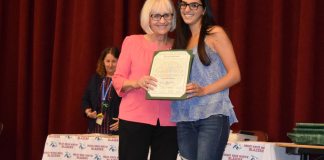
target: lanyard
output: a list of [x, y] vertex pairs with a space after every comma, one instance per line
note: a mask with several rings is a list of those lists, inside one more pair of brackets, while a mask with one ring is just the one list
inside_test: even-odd
[[107, 94], [110, 89], [113, 82], [111, 80], [111, 82], [108, 87], [106, 91], [105, 88], [106, 79], [104, 79], [102, 83], [102, 101], [105, 101], [106, 99]]

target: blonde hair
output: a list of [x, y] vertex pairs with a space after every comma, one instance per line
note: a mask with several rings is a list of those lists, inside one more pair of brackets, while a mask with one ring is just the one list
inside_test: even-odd
[[173, 15], [171, 23], [171, 27], [170, 31], [173, 31], [176, 27], [176, 13], [174, 5], [172, 1], [170, 0], [146, 0], [141, 11], [140, 21], [142, 29], [148, 34], [154, 33], [153, 32], [150, 27], [149, 21], [150, 19], [150, 17], [153, 11], [156, 12], [162, 11], [170, 13], [174, 14]]

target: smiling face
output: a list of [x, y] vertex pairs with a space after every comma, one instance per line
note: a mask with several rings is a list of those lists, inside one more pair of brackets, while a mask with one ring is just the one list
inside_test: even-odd
[[170, 33], [172, 20], [173, 16], [173, 13], [165, 12], [161, 11], [159, 12], [155, 12], [151, 13], [149, 23], [150, 27], [154, 34], [163, 35], [168, 34], [169, 31]]
[[117, 61], [118, 59], [115, 57], [114, 57], [112, 53], [108, 53], [105, 57], [104, 60], [104, 64], [106, 72], [106, 76], [112, 76], [114, 73], [116, 69]]
[[[176, 27], [176, 17], [175, 8], [173, 2], [170, 0], [146, 0], [141, 11], [140, 21], [142, 29], [148, 34], [151, 34], [155, 32], [159, 33], [162, 31], [163, 35], [164, 34], [165, 27], [169, 32], [174, 30]], [[156, 15], [162, 15], [162, 18], [158, 19], [157, 19]], [[171, 17], [167, 16], [171, 15]], [[156, 18], [152, 18], [152, 16], [154, 17]]]
[[172, 23], [174, 14], [174, 8], [171, 7], [165, 3], [162, 3], [162, 0], [161, 2], [157, 2], [154, 4], [153, 5], [150, 12], [149, 23], [150, 28], [154, 34], [163, 35], [168, 34], [170, 31], [172, 27]]
[[200, 0], [182, 0], [179, 4], [181, 16], [182, 17], [184, 22], [189, 25], [194, 25], [200, 23], [201, 23], [202, 17], [205, 11]]

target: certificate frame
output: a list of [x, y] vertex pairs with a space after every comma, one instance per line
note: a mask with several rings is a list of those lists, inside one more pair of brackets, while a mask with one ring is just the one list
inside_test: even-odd
[[168, 50], [156, 51], [153, 58], [150, 70], [150, 76], [154, 77], [158, 80], [157, 85], [153, 90], [148, 90], [146, 93], [146, 98], [151, 100], [155, 99], [160, 100], [179, 100], [187, 98], [186, 90], [186, 86], [189, 80], [193, 58], [192, 50], [181, 50], [178, 49], [174, 50]]

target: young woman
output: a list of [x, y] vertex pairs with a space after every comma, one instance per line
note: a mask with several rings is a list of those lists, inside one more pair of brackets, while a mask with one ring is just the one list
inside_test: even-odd
[[178, 3], [178, 12], [176, 34], [176, 40], [173, 48], [182, 49], [193, 50], [194, 57], [190, 77], [190, 83], [187, 84], [188, 99], [180, 101], [176, 101], [172, 103], [172, 109], [171, 113], [172, 121], [177, 122], [177, 129], [179, 150], [182, 158], [190, 160], [221, 160], [229, 135], [230, 125], [237, 121], [229, 96], [229, 88], [240, 81], [240, 74], [238, 65], [235, 56], [232, 45], [222, 27], [215, 25], [211, 14], [210, 5], [207, 0], [180, 0]]

